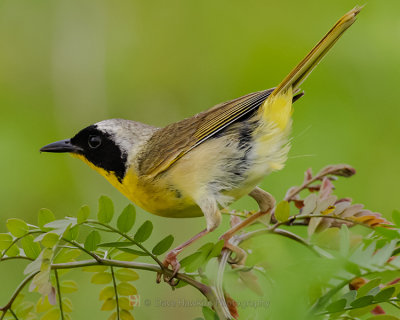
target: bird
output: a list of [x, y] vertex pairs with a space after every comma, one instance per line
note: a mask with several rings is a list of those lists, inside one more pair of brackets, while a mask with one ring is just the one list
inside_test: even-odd
[[354, 22], [362, 7], [356, 7], [343, 16], [292, 71], [275, 88], [254, 92], [217, 105], [201, 113], [161, 128], [130, 120], [120, 119], [110, 119], [101, 121], [84, 128], [71, 138], [49, 144], [41, 148], [40, 152], [68, 153], [84, 162], [103, 176], [128, 199], [149, 213], [172, 218], [205, 217], [206, 228], [184, 243], [170, 251], [163, 262], [165, 267], [172, 267], [175, 275], [180, 266], [177, 256], [187, 246], [217, 228], [221, 221], [221, 210], [245, 195], [250, 195], [260, 203], [262, 195], [269, 195], [258, 187], [263, 178], [272, 172], [283, 168], [290, 148], [290, 134], [292, 122], [293, 103], [304, 95], [299, 87], [340, 37]]

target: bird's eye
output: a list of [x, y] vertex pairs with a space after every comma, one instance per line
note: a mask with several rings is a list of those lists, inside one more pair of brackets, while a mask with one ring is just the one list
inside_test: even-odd
[[90, 137], [89, 135], [88, 143], [89, 147], [93, 149], [98, 148], [101, 144], [102, 140], [101, 142], [101, 137], [96, 135], [91, 135]]

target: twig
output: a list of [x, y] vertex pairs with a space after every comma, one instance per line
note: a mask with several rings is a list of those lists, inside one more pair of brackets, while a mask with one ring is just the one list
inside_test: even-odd
[[136, 241], [131, 237], [121, 232], [117, 229], [109, 225], [93, 220], [87, 220], [86, 223], [96, 224], [109, 229], [110, 230], [120, 235], [126, 239], [130, 241], [140, 248], [145, 252], [159, 265], [161, 269], [165, 269], [164, 265], [163, 264], [153, 253], [149, 251], [143, 246], [138, 242]]
[[12, 256], [10, 257], [4, 257], [0, 259], [0, 262], [9, 260], [22, 259], [32, 261], [33, 261], [35, 260], [26, 256]]
[[64, 320], [64, 315], [62, 302], [62, 298], [60, 286], [59, 280], [58, 273], [57, 269], [54, 269], [55, 277], [56, 281], [57, 291], [58, 298], [60, 311], [61, 316], [61, 320]]
[[[309, 179], [305, 179], [305, 180], [302, 185], [298, 187], [294, 187], [290, 189], [289, 190], [284, 199], [284, 200], [289, 202], [295, 200], [295, 196], [299, 194], [300, 192], [308, 187], [313, 183], [317, 181], [321, 180], [325, 177], [331, 175], [335, 175], [335, 173], [339, 170], [348, 170], [349, 174], [347, 175], [341, 175], [347, 177], [348, 177], [354, 174], [355, 170], [352, 168], [346, 165], [344, 165], [345, 167], [338, 168], [338, 166], [329, 166], [322, 169], [316, 176]], [[327, 168], [331, 168], [328, 171]]]
[[119, 302], [118, 294], [117, 290], [117, 286], [114, 271], [114, 269], [111, 265], [110, 270], [111, 268], [111, 272], [113, 284], [115, 295], [116, 301], [117, 317], [118, 320], [120, 319]]
[[16, 320], [20, 320], [19, 319], [14, 311], [10, 308], [9, 310], [10, 312]]
[[60, 239], [62, 240], [73, 245], [74, 246], [79, 249], [86, 253], [95, 259], [96, 261], [101, 262], [101, 258], [96, 254], [90, 251], [85, 249], [83, 246], [76, 242], [72, 240], [71, 241], [64, 238]]
[[4, 257], [9, 249], [20, 240], [26, 237], [27, 236], [37, 233], [45, 233], [44, 231], [40, 230], [31, 230], [33, 231], [29, 231], [24, 235], [20, 237], [15, 238], [8, 247], [8, 248], [5, 249], [0, 256], [0, 261], [3, 260]]
[[11, 307], [13, 303], [18, 296], [19, 294], [25, 286], [38, 272], [32, 274], [27, 277], [22, 281], [14, 292], [7, 304], [4, 307], [0, 307], [0, 311], [3, 311], [2, 315], [0, 316], [0, 320], [2, 320], [7, 312]]
[[253, 231], [243, 234], [239, 236], [240, 242], [242, 242], [250, 238], [261, 235], [266, 234], [277, 234], [291, 239], [303, 245], [309, 249], [318, 256], [322, 256], [316, 251], [312, 245], [305, 240], [299, 236], [289, 231], [281, 229], [275, 229], [261, 229]]
[[[143, 270], [145, 270], [164, 274], [168, 277], [172, 277], [173, 271], [165, 268], [163, 270], [159, 265], [144, 263], [113, 260], [100, 258], [100, 262], [96, 260], [85, 260], [73, 262], [54, 264], [51, 265], [51, 269], [54, 270], [71, 269], [89, 266], [103, 265], [115, 267], [119, 267]], [[177, 273], [176, 278], [185, 282], [199, 290], [213, 305], [218, 314], [222, 320], [221, 315], [219, 302], [215, 293], [212, 288], [202, 283], [183, 273]], [[22, 290], [38, 272], [31, 274], [23, 280], [15, 291], [6, 305], [0, 309], [3, 313], [0, 317], [0, 320], [2, 320], [14, 301]]]

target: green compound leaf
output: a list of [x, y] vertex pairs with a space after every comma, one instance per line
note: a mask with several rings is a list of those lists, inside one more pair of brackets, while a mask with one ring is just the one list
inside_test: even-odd
[[79, 225], [75, 225], [75, 226], [69, 228], [68, 227], [64, 233], [64, 238], [70, 241], [75, 240], [78, 238], [79, 232]]
[[204, 257], [207, 257], [212, 251], [214, 247], [214, 243], [210, 242], [209, 242], [205, 244], [198, 249], [199, 250], [197, 251], [202, 253]]
[[374, 229], [376, 233], [382, 236], [391, 240], [398, 239], [400, 235], [399, 231], [397, 230], [390, 229], [382, 227], [375, 227]]
[[219, 240], [213, 247], [213, 248], [209, 254], [208, 257], [209, 259], [214, 257], [218, 257], [220, 255], [225, 243], [224, 240]]
[[21, 239], [21, 246], [24, 251], [26, 256], [32, 259], [36, 259], [40, 254], [41, 250], [39, 243], [35, 242], [34, 243], [34, 238], [32, 235], [28, 235]]
[[[120, 250], [133, 255], [140, 256], [147, 256], [150, 255], [146, 252], [142, 251], [129, 248], [117, 248]], [[114, 258], [117, 259], [117, 257]], [[118, 260], [123, 260], [121, 259], [120, 259]]]
[[45, 234], [43, 234], [43, 237], [39, 237], [34, 240], [38, 241], [40, 240], [40, 241], [43, 246], [47, 248], [51, 248], [55, 246], [58, 243], [59, 239], [59, 235], [53, 232], [49, 232]]
[[103, 304], [101, 308], [102, 311], [110, 311], [115, 309], [116, 307], [116, 300], [114, 299], [107, 299]]
[[60, 288], [62, 293], [72, 293], [77, 291], [78, 290], [78, 286], [76, 282], [72, 280], [65, 280], [60, 283]]
[[350, 236], [348, 227], [344, 224], [342, 224], [340, 230], [339, 235], [340, 233], [340, 252], [343, 257], [344, 257], [348, 256], [350, 248]]
[[121, 320], [134, 320], [134, 318], [129, 311], [125, 310], [121, 310], [120, 314]]
[[362, 286], [362, 287], [358, 289], [358, 297], [361, 297], [368, 294], [370, 291], [376, 287], [378, 287], [381, 282], [381, 278], [377, 278], [370, 280], [370, 281]]
[[133, 310], [133, 303], [129, 301], [129, 299], [125, 297], [119, 297], [119, 305], [121, 309], [129, 310]]
[[80, 224], [86, 221], [88, 218], [90, 214], [90, 208], [86, 205], [85, 205], [81, 207], [77, 215], [77, 223]]
[[14, 257], [19, 255], [20, 253], [20, 251], [17, 245], [15, 244], [13, 245], [7, 250], [6, 255], [9, 257]]
[[47, 296], [41, 296], [36, 304], [36, 312], [38, 313], [42, 313], [47, 311], [53, 307], [50, 303]]
[[62, 301], [63, 311], [69, 313], [73, 311], [73, 307], [72, 302], [69, 298], [65, 297], [61, 299], [63, 300]]
[[388, 301], [392, 296], [395, 292], [395, 287], [388, 287], [390, 288], [386, 288], [379, 292], [374, 298], [374, 302], [381, 302]]
[[76, 261], [74, 260], [81, 255], [82, 251], [78, 249], [64, 248], [62, 248], [62, 249], [58, 251], [56, 256], [55, 257], [53, 262], [56, 263], [63, 263]]
[[334, 302], [327, 306], [326, 311], [330, 313], [333, 313], [342, 311], [345, 309], [347, 302], [347, 300], [345, 299], [341, 299], [339, 300]]
[[373, 298], [375, 298], [371, 295], [367, 295], [353, 301], [350, 305], [354, 308], [360, 308], [368, 306], [372, 304], [373, 302]]
[[174, 240], [174, 237], [171, 235], [169, 235], [156, 244], [152, 250], [152, 253], [155, 255], [160, 255], [164, 253], [171, 247]]
[[106, 272], [100, 272], [94, 274], [91, 279], [91, 283], [98, 284], [107, 284], [111, 282], [112, 280], [112, 276], [110, 273]]
[[101, 242], [101, 237], [98, 231], [94, 230], [96, 231], [92, 231], [87, 237], [84, 243], [84, 248], [89, 251], [93, 251], [97, 249], [98, 244]]
[[114, 213], [114, 206], [112, 201], [109, 197], [105, 196], [101, 196], [99, 199], [99, 209], [97, 217], [98, 217], [98, 221], [102, 223], [108, 223], [112, 220]]
[[136, 244], [128, 241], [123, 241], [121, 242], [110, 242], [98, 244], [98, 247], [108, 247], [117, 248], [131, 246]]
[[14, 306], [15, 313], [19, 319], [25, 319], [29, 318], [28, 316], [33, 310], [34, 312], [34, 305], [32, 302], [28, 301], [23, 301], [16, 306]]
[[138, 258], [138, 255], [136, 254], [131, 253], [127, 252], [118, 252], [113, 258], [118, 261], [132, 261]]
[[151, 221], [147, 220], [140, 226], [134, 237], [134, 240], [140, 243], [144, 242], [145, 241], [149, 238], [151, 234], [153, 229], [153, 225]]
[[13, 239], [11, 235], [7, 233], [0, 233], [0, 251], [9, 248], [9, 247], [12, 243]]
[[127, 282], [122, 282], [117, 285], [117, 291], [119, 295], [126, 296], [133, 295], [137, 294], [137, 290], [134, 286]]
[[283, 222], [288, 220], [290, 215], [290, 207], [288, 202], [286, 201], [282, 201], [278, 203], [275, 210], [275, 216], [276, 218], [279, 222]]
[[55, 216], [53, 212], [51, 210], [44, 208], [42, 209], [40, 209], [38, 215], [38, 224], [39, 228], [43, 230], [48, 229], [43, 227], [45, 226], [45, 225], [55, 220]]
[[134, 281], [138, 279], [139, 279], [139, 277], [138, 273], [131, 269], [125, 268], [120, 268], [115, 271], [115, 274], [116, 278], [120, 281]]
[[28, 233], [29, 232], [29, 228], [25, 221], [22, 220], [17, 218], [10, 218], [12, 219], [8, 219], [6, 224], [7, 228], [12, 235], [16, 237], [21, 237]]
[[60, 319], [60, 312], [58, 308], [53, 307], [52, 309], [51, 309], [40, 318], [40, 320], [56, 320]]
[[396, 210], [395, 209], [392, 213], [392, 218], [397, 227], [399, 227], [400, 229], [400, 211]]
[[63, 219], [57, 220], [56, 220], [46, 224], [44, 227], [47, 228], [51, 228], [53, 233], [57, 233], [58, 235], [62, 236], [69, 231], [72, 226], [76, 225], [76, 221], [73, 220], [68, 218]]
[[117, 222], [117, 226], [120, 232], [126, 233], [130, 231], [133, 226], [135, 222], [136, 216], [136, 211], [134, 206], [130, 204], [122, 211], [122, 212], [118, 218]]
[[218, 316], [217, 315], [211, 308], [204, 306], [202, 308], [202, 312], [205, 319], [206, 320], [218, 320]]
[[356, 298], [357, 294], [357, 290], [350, 290], [350, 291], [343, 295], [342, 298], [343, 299], [345, 299], [347, 301], [346, 306], [350, 306], [350, 303], [354, 301]]
[[200, 267], [204, 260], [204, 257], [202, 252], [197, 251], [197, 252], [194, 253], [186, 257], [180, 261], [181, 267], [185, 269], [186, 272], [193, 272], [195, 271]]
[[109, 299], [114, 298], [115, 294], [115, 290], [113, 286], [109, 286], [104, 288], [100, 291], [99, 298], [100, 301], [104, 301]]

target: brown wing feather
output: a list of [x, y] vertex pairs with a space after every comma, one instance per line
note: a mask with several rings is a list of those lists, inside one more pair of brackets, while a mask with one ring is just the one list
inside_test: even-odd
[[148, 142], [145, 150], [140, 156], [138, 164], [140, 175], [146, 175], [155, 176], [164, 171], [177, 160], [195, 147], [226, 127], [235, 122], [245, 115], [261, 106], [274, 89], [269, 89], [263, 91], [252, 93], [224, 103], [217, 105], [206, 111], [189, 118], [183, 120], [169, 125], [155, 132]]

